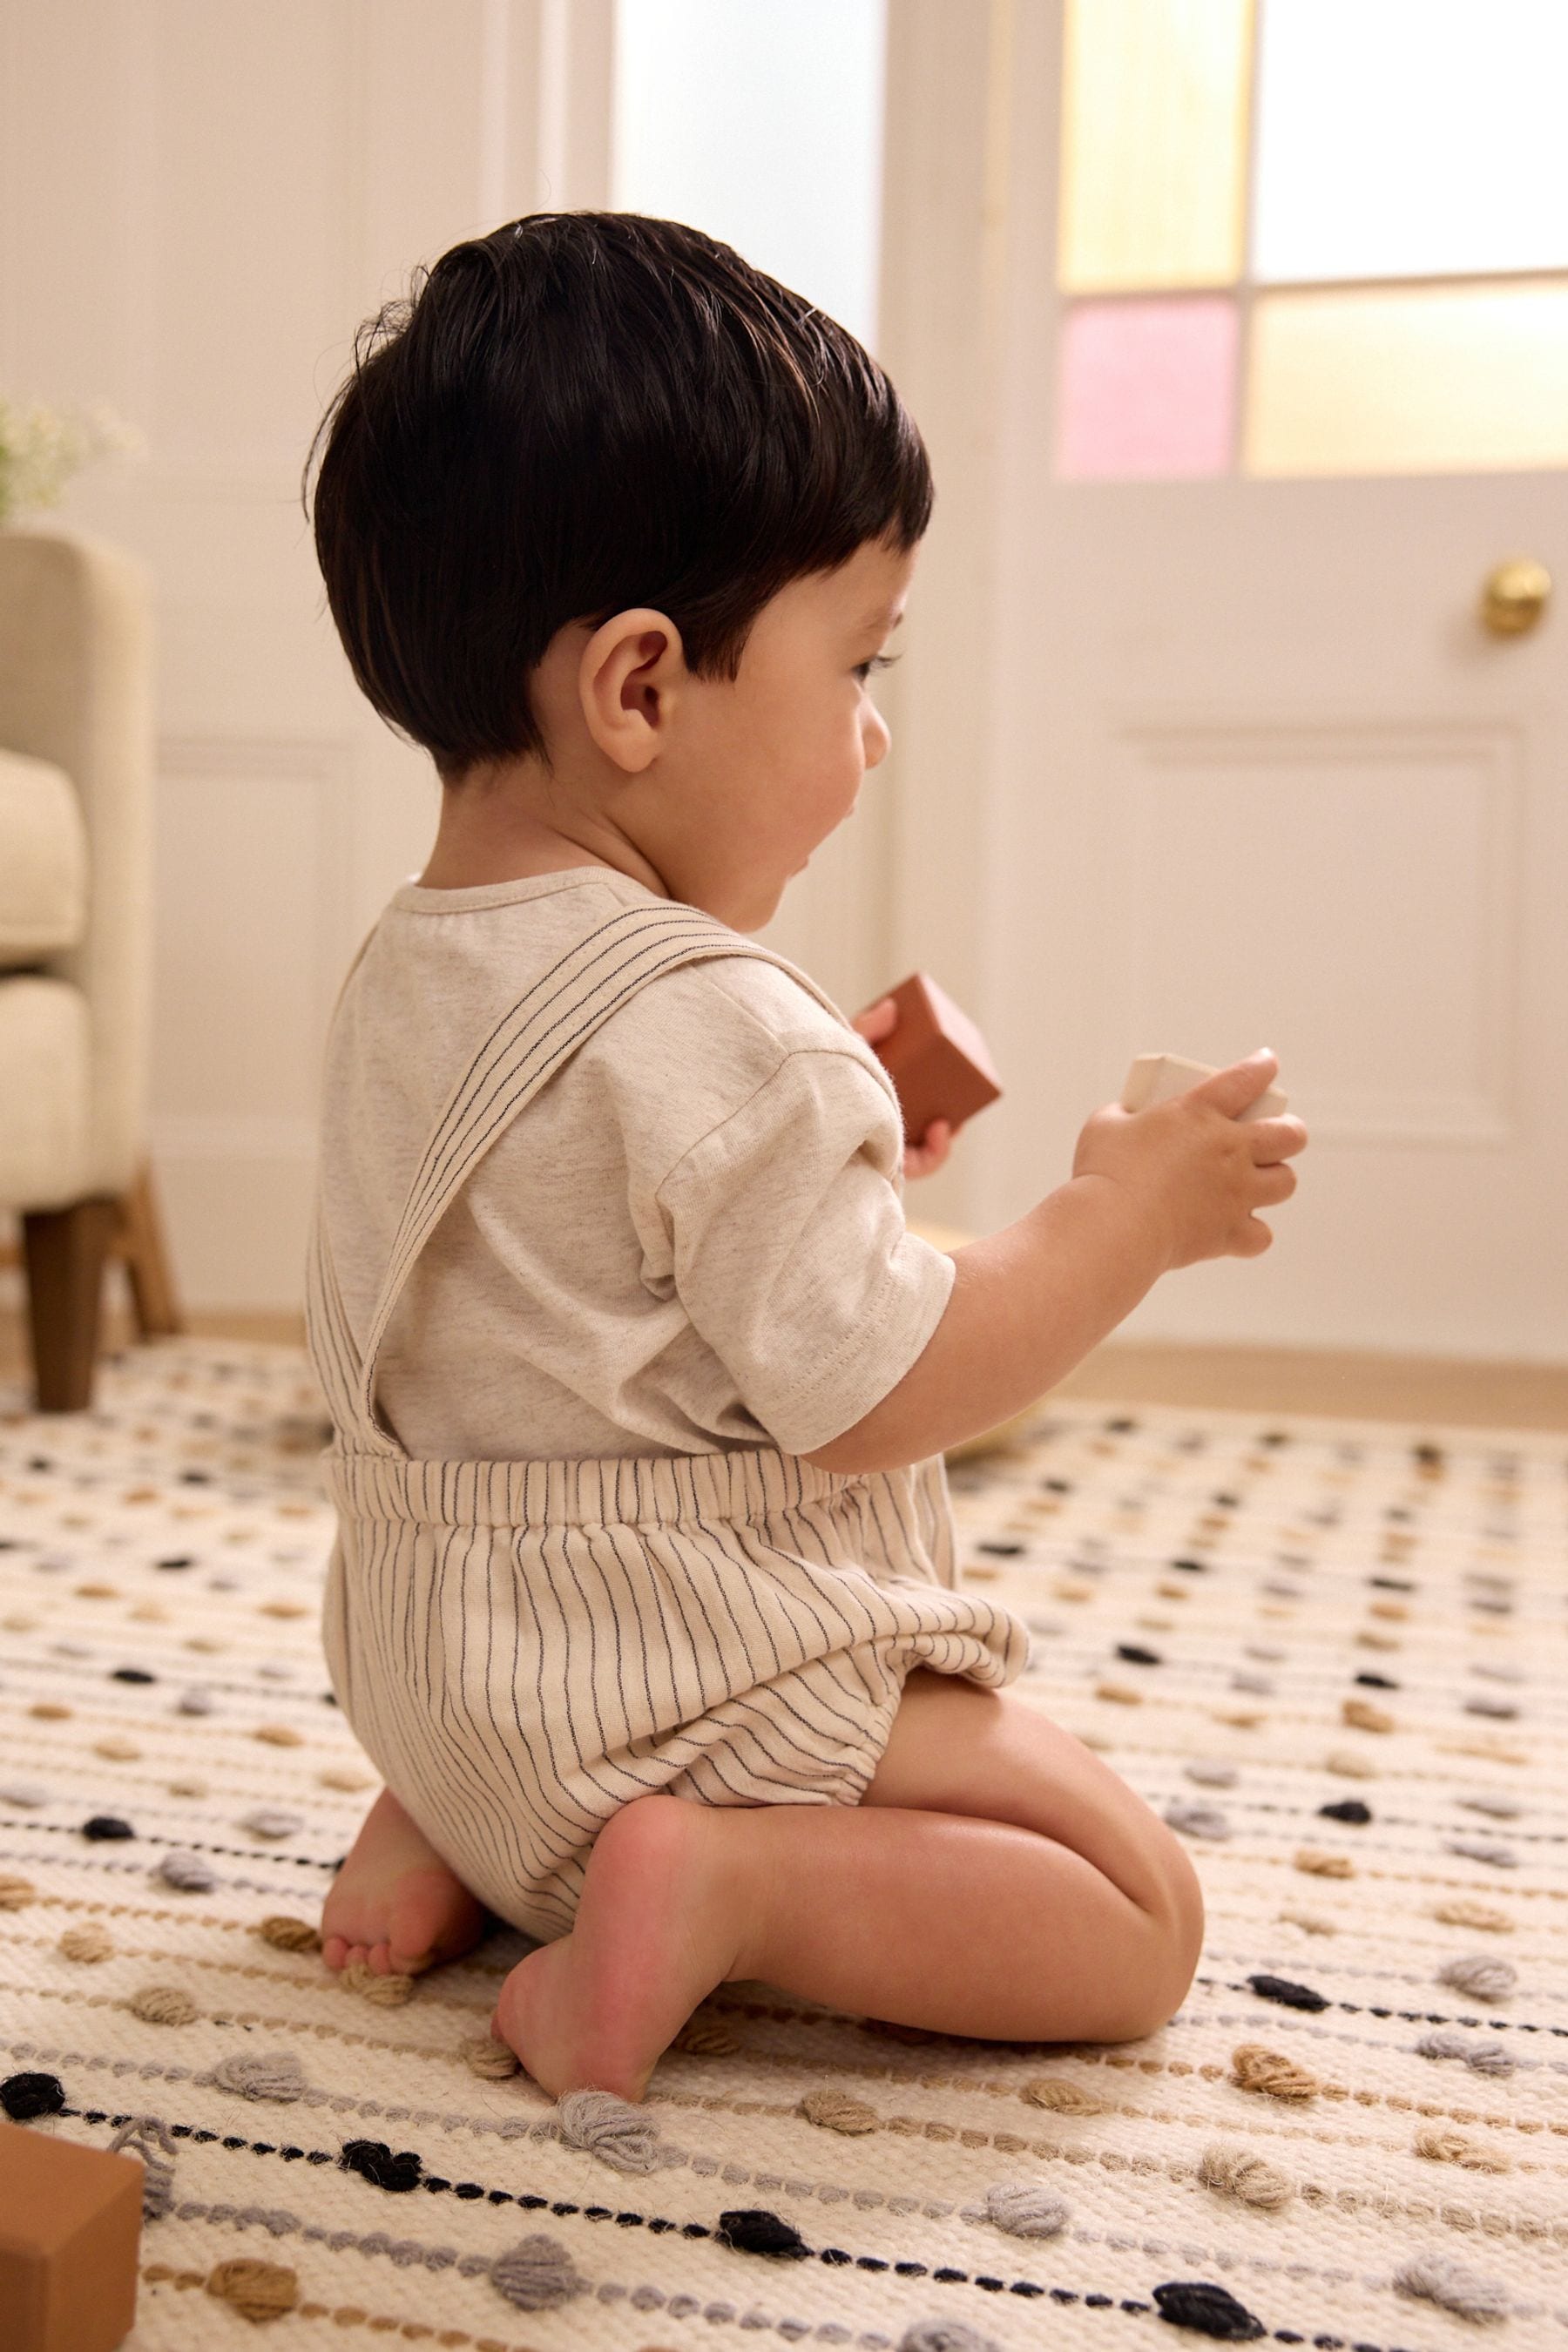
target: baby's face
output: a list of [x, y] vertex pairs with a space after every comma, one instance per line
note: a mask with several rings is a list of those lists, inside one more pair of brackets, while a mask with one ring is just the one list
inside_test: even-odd
[[685, 678], [664, 782], [654, 840], [642, 843], [674, 896], [712, 913], [736, 929], [753, 931], [770, 920], [790, 879], [803, 869], [813, 850], [852, 812], [865, 772], [884, 759], [891, 738], [868, 692], [869, 681], [901, 612], [914, 568], [915, 550], [901, 554], [882, 542], [867, 542], [839, 570], [792, 581], [763, 608], [752, 628], [735, 680]]

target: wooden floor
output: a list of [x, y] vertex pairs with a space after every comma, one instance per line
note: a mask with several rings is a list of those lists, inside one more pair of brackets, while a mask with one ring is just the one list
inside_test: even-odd
[[1467, 1425], [1568, 1431], [1568, 1365], [1495, 1363], [1357, 1352], [1110, 1342], [1098, 1349], [1060, 1385], [1059, 1393], [1085, 1397]]
[[[1500, 1363], [1310, 1349], [1196, 1347], [1108, 1341], [1060, 1384], [1058, 1394], [1084, 1398], [1475, 1425], [1568, 1431], [1568, 1365]], [[284, 1313], [192, 1312], [186, 1319], [193, 1334], [303, 1344], [303, 1318]], [[19, 1317], [0, 1313], [0, 1376], [15, 1380], [27, 1364]], [[104, 1345], [118, 1348], [133, 1336], [124, 1312], [110, 1308], [105, 1315]]]

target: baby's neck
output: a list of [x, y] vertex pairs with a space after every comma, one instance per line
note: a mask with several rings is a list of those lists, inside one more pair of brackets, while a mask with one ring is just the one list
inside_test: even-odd
[[437, 839], [418, 884], [431, 889], [458, 889], [511, 881], [584, 867], [601, 867], [623, 873], [660, 896], [670, 895], [662, 880], [636, 846], [614, 829], [585, 815], [578, 823], [551, 823], [530, 807], [523, 793], [510, 787], [504, 772], [445, 785]]

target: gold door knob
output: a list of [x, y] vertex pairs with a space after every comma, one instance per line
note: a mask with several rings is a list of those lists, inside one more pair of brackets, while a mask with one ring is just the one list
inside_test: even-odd
[[1545, 565], [1531, 558], [1510, 558], [1496, 566], [1485, 580], [1480, 604], [1480, 614], [1485, 626], [1495, 635], [1504, 636], [1525, 634], [1537, 625], [1549, 599], [1552, 583]]

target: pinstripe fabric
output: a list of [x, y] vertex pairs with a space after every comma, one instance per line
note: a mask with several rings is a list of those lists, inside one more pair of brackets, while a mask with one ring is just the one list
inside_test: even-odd
[[707, 956], [772, 953], [688, 907], [626, 908], [561, 960], [483, 1040], [453, 1089], [415, 1176], [363, 1352], [350, 1329], [320, 1213], [313, 1226], [306, 1297], [309, 1346], [336, 1426], [322, 1468], [338, 1516], [323, 1625], [329, 1665], [343, 1712], [388, 1784], [468, 1887], [503, 1918], [542, 1940], [568, 1932], [596, 1830], [621, 1805], [655, 1790], [715, 1804], [858, 1802], [887, 1743], [906, 1674], [918, 1664], [999, 1687], [1023, 1672], [1028, 1634], [1007, 1610], [955, 1591], [951, 1518], [941, 1457], [895, 1471], [846, 1478], [770, 1447], [674, 1457], [457, 1461], [412, 1460], [381, 1422], [374, 1403], [377, 1349], [418, 1252], [486, 1150], [586, 1037], [658, 973]]

